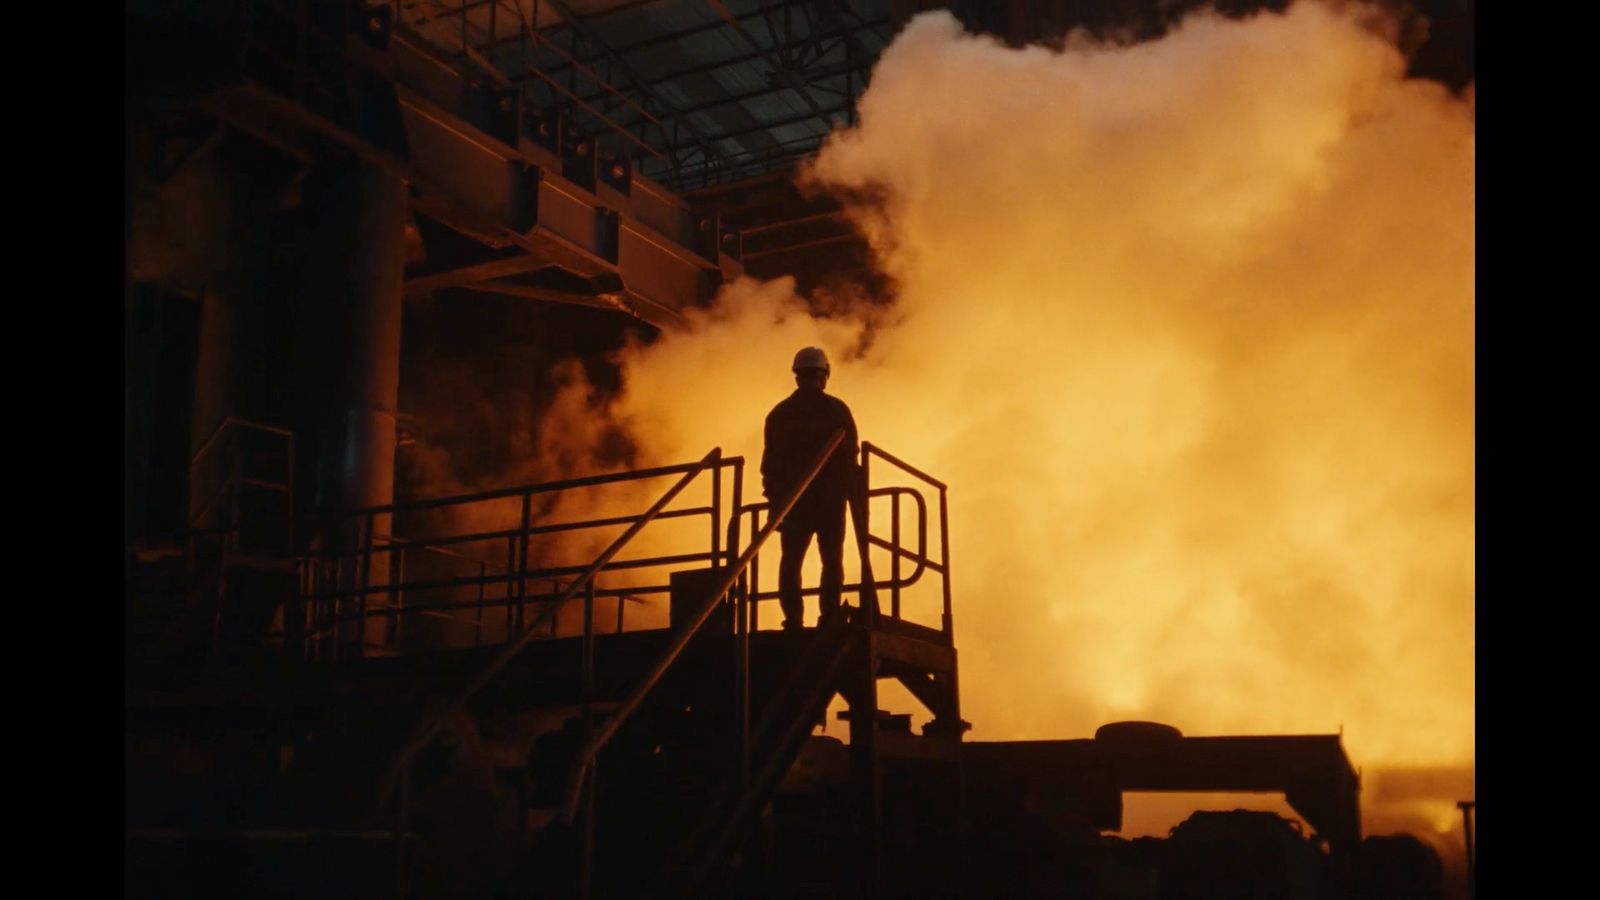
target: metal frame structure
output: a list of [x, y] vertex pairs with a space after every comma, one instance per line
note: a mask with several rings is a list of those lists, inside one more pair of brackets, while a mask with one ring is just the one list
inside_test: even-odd
[[[319, 548], [301, 560], [301, 583], [309, 619], [302, 644], [284, 644], [290, 657], [315, 661], [363, 656], [372, 644], [365, 624], [376, 618], [393, 621], [470, 609], [475, 612], [474, 645], [483, 645], [482, 623], [485, 612], [504, 609], [507, 640], [553, 624], [552, 614], [592, 578], [589, 565], [536, 566], [531, 562], [530, 540], [542, 535], [570, 535], [626, 526], [630, 537], [653, 521], [706, 517], [711, 525], [709, 551], [620, 560], [608, 556], [593, 574], [631, 570], [656, 570], [699, 563], [717, 565], [722, 559], [720, 523], [726, 518], [721, 492], [724, 470], [731, 470], [736, 498], [742, 481], [743, 457], [723, 458], [715, 449], [699, 462], [543, 483], [515, 488], [373, 507], [346, 513], [323, 527]], [[711, 472], [712, 503], [702, 506], [665, 511], [665, 500], [645, 513], [547, 524], [534, 524], [534, 500], [576, 490], [680, 475], [680, 485], [665, 498], [668, 502], [701, 472]], [[520, 508], [516, 526], [483, 531], [454, 531], [402, 537], [380, 531], [381, 521], [400, 514], [461, 512], [500, 500]], [[424, 577], [406, 563], [420, 552], [464, 563], [471, 574], [448, 577]], [[595, 590], [595, 596], [628, 599], [667, 594], [669, 584]], [[466, 589], [476, 599], [408, 604], [408, 594]], [[504, 563], [469, 551], [504, 544]], [[530, 586], [541, 582], [559, 585], [547, 593], [534, 592]], [[530, 604], [540, 610], [533, 627], [528, 625], [526, 609]], [[386, 641], [392, 641], [397, 629], [386, 629]], [[354, 632], [358, 640], [337, 640]], [[354, 532], [353, 541], [338, 536]]]
[[[529, 554], [529, 540], [542, 535], [568, 535], [660, 521], [705, 517], [710, 545], [705, 551], [607, 561], [594, 575], [633, 570], [652, 571], [697, 564], [733, 565], [743, 517], [749, 516], [750, 534], [761, 534], [781, 521], [770, 502], [741, 503], [744, 457], [723, 457], [715, 450], [702, 461], [367, 508], [346, 513], [323, 526], [317, 548], [300, 560], [300, 585], [307, 602], [304, 629], [283, 629], [274, 634], [290, 657], [314, 661], [358, 657], [395, 641], [397, 628], [388, 628], [380, 645], [372, 642], [370, 629], [359, 629], [361, 640], [337, 641], [341, 625], [380, 619], [392, 621], [471, 609], [474, 613], [474, 646], [484, 645], [484, 614], [503, 609], [507, 636], [527, 630], [527, 607], [539, 607], [538, 624], [549, 627], [549, 609], [575, 597], [589, 565], [532, 565]], [[907, 486], [869, 488], [866, 497], [890, 499], [890, 535], [866, 534], [866, 543], [888, 552], [891, 563], [887, 580], [866, 577], [843, 586], [844, 593], [862, 594], [882, 588], [891, 596], [888, 618], [950, 647], [953, 640], [946, 485], [868, 442], [862, 442], [863, 470], [875, 456], [939, 492], [937, 559], [929, 553], [929, 503], [920, 491]], [[711, 473], [712, 502], [704, 505], [636, 514], [537, 524], [533, 520], [534, 498], [576, 490], [681, 475], [688, 482], [703, 471]], [[459, 510], [499, 501], [520, 508], [520, 522], [510, 527], [400, 537], [382, 531], [381, 520], [398, 515]], [[939, 627], [920, 626], [902, 618], [901, 592], [919, 583], [929, 570], [941, 577], [942, 614]], [[760, 630], [759, 603], [779, 598], [776, 589], [761, 589], [761, 559], [753, 553], [749, 563], [750, 629]], [[463, 564], [469, 574], [441, 577], [420, 576], [408, 560], [423, 553]], [[672, 586], [662, 583], [595, 589], [595, 597], [634, 600], [668, 595]], [[474, 593], [474, 599], [407, 603], [408, 594], [450, 590]], [[909, 498], [915, 511], [915, 549], [903, 545], [903, 500]], [[461, 547], [481, 549], [498, 544], [504, 545], [504, 561], [465, 551]], [[731, 505], [722, 500], [724, 469], [731, 475]], [[542, 582], [557, 586], [543, 593], [529, 587]], [[802, 596], [819, 596], [821, 587], [803, 588]], [[341, 531], [355, 536], [340, 543], [334, 535]], [[915, 566], [902, 572], [902, 560]]]
[[[841, 430], [814, 460], [793, 493], [776, 504], [743, 504], [743, 457], [725, 457], [715, 448], [696, 462], [350, 511], [325, 524], [300, 564], [300, 598], [286, 605], [281, 628], [272, 635], [292, 663], [314, 666], [353, 661], [395, 640], [397, 621], [473, 609], [473, 647], [484, 645], [484, 613], [504, 609], [505, 637], [490, 659], [412, 730], [397, 752], [384, 780], [394, 819], [397, 891], [405, 892], [408, 766], [442, 726], [532, 644], [557, 637], [553, 628], [560, 610], [581, 598], [583, 606], [577, 679], [587, 734], [560, 798], [559, 816], [582, 835], [578, 880], [587, 886], [592, 860], [595, 770], [601, 752], [703, 632], [717, 608], [732, 603], [732, 673], [737, 701], [737, 775], [711, 803], [694, 836], [708, 854], [660, 874], [700, 883], [754, 810], [752, 797], [771, 789], [835, 687], [844, 692], [854, 711], [851, 742], [860, 746], [861, 787], [868, 823], [877, 823], [878, 754], [895, 750], [874, 739], [877, 677], [910, 678], [913, 668], [931, 684], [943, 677], [940, 691], [913, 690], [945, 722], [957, 715], [944, 484], [869, 443], [862, 444], [862, 462], [875, 457], [940, 491], [940, 558], [928, 554], [929, 502], [913, 487], [864, 488], [863, 496], [891, 501], [890, 537], [871, 535], [861, 516], [861, 545], [882, 548], [892, 557], [890, 579], [877, 584], [863, 558], [863, 578], [846, 589], [861, 598], [849, 623], [841, 616], [817, 630], [814, 694], [798, 698], [803, 715], [769, 705], [759, 723], [751, 717], [750, 659], [758, 603], [777, 594], [757, 590], [759, 553], [844, 437]], [[599, 721], [595, 713], [596, 598], [618, 598], [617, 635], [622, 633], [624, 599], [669, 593], [671, 585], [602, 588], [596, 580], [606, 573], [675, 568], [709, 564], [715, 583], [674, 631], [627, 697]], [[671, 485], [644, 512], [536, 525], [536, 502], [576, 490], [675, 477]], [[384, 524], [399, 515], [466, 511], [483, 503], [502, 503], [519, 510], [515, 526], [485, 530], [455, 529], [403, 539], [384, 532]], [[625, 548], [653, 522], [706, 519], [707, 550], [623, 559]], [[535, 566], [530, 548], [533, 537], [625, 529], [585, 565]], [[943, 626], [937, 630], [901, 620], [899, 594], [931, 570], [942, 576]], [[472, 570], [466, 575], [443, 578], [407, 572], [406, 557], [420, 553], [437, 555]], [[670, 509], [673, 500], [704, 474], [710, 476], [710, 503]], [[405, 595], [429, 590], [453, 590], [476, 595], [472, 600], [410, 604]], [[901, 500], [909, 494], [915, 507], [916, 549], [901, 545]], [[893, 598], [887, 616], [875, 615], [876, 590], [881, 587]], [[505, 565], [470, 551], [504, 544]], [[392, 623], [378, 642], [368, 624], [378, 619]], [[959, 730], [928, 730], [929, 736], [959, 737]], [[928, 667], [929, 650], [909, 649], [926, 642], [938, 658]], [[745, 516], [751, 516], [751, 537], [740, 538]], [[552, 582], [550, 592], [534, 592], [531, 583]], [[902, 574], [901, 559], [915, 564]]]
[[[888, 551], [891, 573], [886, 581], [878, 581], [865, 571], [861, 581], [844, 585], [843, 592], [860, 594], [878, 588], [886, 589], [890, 596], [889, 620], [917, 627], [902, 616], [903, 591], [919, 582], [928, 570], [941, 576], [942, 612], [938, 629], [923, 627], [948, 647], [954, 645], [949, 557], [947, 485], [869, 442], [862, 442], [863, 480], [870, 483], [870, 461], [875, 456], [903, 473], [939, 492], [938, 529], [941, 553], [937, 559], [930, 555], [928, 545], [929, 510], [927, 500], [918, 489], [895, 486], [868, 489], [861, 522], [867, 545]], [[760, 564], [758, 559], [751, 567], [752, 628], [759, 628], [759, 602], [779, 599], [777, 588], [761, 590]], [[870, 533], [870, 500], [887, 497], [890, 502], [890, 535], [887, 539]], [[914, 551], [901, 545], [902, 529], [902, 500], [909, 498], [916, 510], [916, 547]], [[759, 528], [762, 514], [771, 510], [772, 503], [763, 501], [744, 505], [738, 512], [749, 517], [752, 531]], [[819, 587], [801, 589], [802, 597], [820, 596]], [[902, 575], [901, 561], [908, 561], [916, 567]], [[871, 609], [876, 604], [868, 604], [862, 608]]]
[[[231, 609], [240, 572], [292, 573], [294, 540], [294, 468], [295, 444], [293, 431], [233, 416], [226, 417], [196, 449], [189, 460], [189, 494], [192, 499], [186, 552], [191, 606], [207, 614], [212, 660], [220, 659], [226, 644], [227, 621], [239, 610]], [[245, 511], [249, 495], [276, 499], [280, 512], [263, 523], [259, 509]], [[275, 534], [264, 535], [263, 524]]]
[[423, 38], [495, 86], [515, 91], [517, 105], [531, 117], [559, 115], [573, 133], [598, 138], [602, 158], [612, 165], [623, 165], [681, 192], [777, 170], [815, 152], [832, 129], [853, 123], [855, 103], [894, 26], [888, 4], [871, 0], [707, 0], [700, 2], [629, 0], [608, 5], [561, 0], [399, 0], [392, 5], [396, 29]]

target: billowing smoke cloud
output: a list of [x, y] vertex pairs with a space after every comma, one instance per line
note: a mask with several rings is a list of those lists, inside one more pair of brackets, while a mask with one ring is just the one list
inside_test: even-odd
[[[964, 709], [978, 739], [1080, 737], [1117, 718], [1160, 719], [1193, 734], [1329, 732], [1340, 730], [1361, 765], [1471, 766], [1474, 729], [1474, 129], [1470, 104], [1433, 83], [1404, 79], [1404, 60], [1389, 39], [1349, 13], [1306, 2], [1239, 22], [1202, 12], [1148, 44], [1008, 49], [937, 12], [913, 19], [883, 55], [859, 104], [860, 126], [834, 136], [806, 177], [819, 188], [878, 199], [851, 211], [899, 288], [892, 314], [864, 340], [864, 318], [813, 318], [786, 282], [734, 284], [685, 330], [624, 353], [625, 389], [613, 406], [647, 462], [696, 458], [712, 444], [759, 459], [762, 416], [792, 387], [786, 366], [796, 348], [818, 342], [836, 359], [831, 390], [852, 405], [864, 436], [951, 483], [952, 555]], [[1449, 828], [1455, 810], [1442, 807], [1435, 824]]]

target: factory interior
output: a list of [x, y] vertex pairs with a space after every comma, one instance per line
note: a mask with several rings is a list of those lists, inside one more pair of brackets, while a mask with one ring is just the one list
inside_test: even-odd
[[[136, 897], [962, 898], [1469, 898], [1475, 894], [1472, 541], [1472, 0], [216, 0], [130, 0], [125, 6], [125, 895]], [[780, 530], [846, 447], [862, 478], [849, 500], [842, 612], [825, 616], [815, 553], [803, 568], [803, 627], [781, 623]], [[850, 404], [861, 434], [834, 432], [793, 490], [768, 487], [761, 421], [792, 387], [791, 356], [814, 344], [834, 362], [827, 389]]]

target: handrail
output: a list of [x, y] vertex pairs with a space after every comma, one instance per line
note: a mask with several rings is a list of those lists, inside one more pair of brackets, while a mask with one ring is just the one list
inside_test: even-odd
[[[390, 618], [408, 615], [431, 616], [462, 610], [495, 610], [517, 605], [519, 598], [495, 597], [482, 600], [450, 601], [404, 608], [381, 607], [364, 612], [327, 619], [317, 634], [324, 636], [331, 634], [333, 626], [371, 619]], [[671, 591], [671, 585], [646, 585], [615, 588], [596, 589], [595, 594], [597, 598], [623, 599], [643, 603], [645, 595], [665, 594]], [[525, 595], [520, 601], [529, 604], [545, 604], [562, 602], [560, 592]], [[546, 624], [548, 620], [541, 618], [537, 624]]]
[[[579, 575], [587, 570], [588, 564], [544, 568], [535, 570], [511, 570], [497, 564], [500, 573], [428, 580], [404, 581], [353, 588], [338, 593], [342, 597], [357, 597], [379, 595], [395, 590], [430, 590], [481, 585], [513, 584], [523, 580], [537, 580]], [[615, 571], [657, 567], [705, 560], [715, 563], [718, 558], [708, 551], [624, 560], [612, 563], [609, 569]], [[375, 546], [375, 552], [386, 552], [388, 548]]]
[[585, 743], [575, 759], [564, 790], [560, 813], [563, 823], [571, 824], [575, 818], [585, 775], [600, 751], [638, 708], [708, 619], [723, 595], [730, 590], [770, 536], [786, 518], [801, 496], [810, 486], [845, 437], [845, 429], [839, 428], [833, 435], [784, 502], [781, 509], [752, 539], [751, 544], [722, 577], [715, 589], [710, 592], [699, 611], [679, 630], [676, 637], [626, 700]]
[[947, 490], [948, 486], [941, 481], [927, 474], [885, 451], [880, 447], [869, 442], [862, 442], [863, 453], [875, 454], [912, 475], [941, 490]]
[[[699, 474], [707, 463], [706, 458], [697, 463], [685, 463], [546, 482], [529, 485], [503, 488], [479, 493], [461, 494], [423, 500], [401, 501], [393, 503], [355, 509], [340, 513], [336, 518], [342, 520], [398, 512], [409, 512], [459, 504], [469, 504], [627, 481], [632, 481], [683, 473]], [[720, 456], [720, 447], [715, 452]]]
[[[934, 562], [927, 554], [927, 527], [928, 517], [927, 502], [916, 489], [902, 486], [888, 486], [867, 491], [868, 498], [910, 496], [916, 505], [918, 518], [917, 548], [915, 552], [874, 535], [867, 535], [868, 543], [916, 563], [916, 568], [906, 577], [885, 582], [873, 580], [872, 587], [886, 589], [897, 587], [903, 588], [915, 585], [927, 569], [942, 573], [942, 564]], [[770, 507], [770, 503], [762, 501], [744, 505], [738, 511], [739, 515], [756, 514]], [[760, 591], [758, 586], [751, 594], [751, 599], [758, 601], [779, 598], [778, 590]], [[842, 590], [846, 593], [861, 589], [865, 581], [843, 585]], [[822, 591], [820, 587], [802, 590], [802, 596], [816, 596]]]
[[[446, 544], [459, 542], [453, 539], [435, 540], [409, 540], [396, 535], [375, 534], [373, 538], [375, 545], [381, 544], [386, 551], [417, 550], [434, 553], [438, 555], [509, 571], [504, 565], [494, 560], [484, 559], [447, 549]], [[517, 534], [513, 529], [496, 534], [497, 538], [513, 537]], [[330, 554], [322, 558], [339, 558], [340, 554]]]
[[[526, 529], [512, 528], [420, 539], [407, 539], [401, 536], [374, 534], [374, 542], [383, 542], [385, 550], [401, 550], [414, 549], [433, 550], [476, 562], [494, 562], [441, 549], [454, 544], [494, 541], [518, 537], [523, 534], [546, 534], [630, 524], [638, 519], [639, 514], [589, 520], [578, 520], [530, 527]], [[711, 514], [714, 510], [709, 505], [662, 512], [656, 519], [661, 520]], [[360, 554], [356, 550], [344, 554], [324, 552], [316, 554], [319, 559], [351, 558]]]
[[[506, 598], [501, 597], [482, 600], [452, 601], [405, 608], [380, 608], [363, 613], [327, 619], [318, 630], [308, 637], [330, 637], [339, 625], [372, 619], [414, 616], [448, 617], [451, 612], [465, 610], [496, 610], [517, 605], [520, 600], [516, 597]], [[623, 600], [644, 604], [646, 595], [668, 594], [671, 589], [671, 585], [648, 585], [617, 588], [595, 589], [595, 597]], [[526, 595], [520, 601], [531, 604], [550, 604], [560, 600], [560, 592]], [[548, 618], [541, 618], [534, 624], [541, 625], [547, 624]], [[282, 632], [274, 632], [278, 637]]]
[[[946, 484], [875, 445], [864, 441], [862, 445], [862, 459], [864, 468], [872, 456], [876, 455], [905, 472], [936, 488], [939, 494], [939, 502], [941, 557], [938, 566], [929, 565], [941, 574], [943, 599], [942, 630], [947, 639], [953, 643], [953, 617], [950, 560], [950, 541], [948, 507], [948, 488]], [[891, 557], [897, 565], [900, 557], [897, 552]], [[895, 510], [898, 515], [898, 501]]]
[[[187, 468], [190, 490], [194, 493], [196, 472], [202, 460], [215, 448], [223, 446], [219, 439], [233, 428], [248, 429], [277, 436], [286, 440], [291, 461], [293, 457], [293, 430], [231, 415], [225, 417], [191, 455]], [[220, 483], [203, 504], [191, 504], [191, 509], [198, 509], [188, 515], [189, 530], [224, 532], [231, 529], [205, 529], [200, 525], [230, 491], [240, 484], [293, 493], [292, 462], [288, 480], [281, 483], [246, 477], [239, 474], [237, 464], [232, 475], [218, 479]]]
[[[809, 652], [814, 653], [823, 648], [832, 649], [818, 676], [800, 683], [801, 701], [787, 708], [780, 699], [769, 705], [757, 726], [752, 743], [768, 750], [758, 771], [742, 787], [725, 780], [706, 808], [712, 817], [731, 805], [725, 818], [719, 819], [704, 815], [682, 845], [694, 851], [690, 859], [699, 858], [683, 887], [693, 890], [702, 883], [706, 872], [718, 862], [729, 837], [751, 810], [752, 800], [765, 794], [783, 775], [785, 762], [794, 759], [784, 748], [792, 746], [814, 725], [818, 713], [826, 710], [823, 692], [831, 696], [835, 678], [862, 633], [844, 621], [822, 626]], [[674, 872], [668, 870], [660, 873], [645, 898], [661, 897]], [[791, 669], [791, 675], [803, 672], [814, 660], [803, 656]], [[804, 711], [802, 715], [793, 715], [794, 706]], [[735, 789], [739, 792], [730, 803], [729, 796]]]
[[[502, 503], [521, 501], [523, 508], [522, 526], [474, 532], [401, 536], [377, 533], [358, 539], [358, 546], [330, 551], [320, 536], [299, 560], [305, 572], [333, 573], [334, 566], [350, 563], [362, 568], [371, 553], [391, 553], [390, 573], [388, 579], [358, 579], [357, 585], [329, 584], [319, 589], [316, 575], [306, 585], [319, 626], [344, 625], [377, 619], [393, 622], [438, 609], [516, 609], [515, 624], [507, 616], [507, 636], [522, 630], [523, 592], [515, 589], [529, 580], [572, 577], [586, 570], [587, 560], [574, 565], [530, 570], [515, 551], [518, 537], [525, 547], [529, 536], [633, 525], [644, 516], [635, 514], [532, 525], [527, 508], [533, 495], [689, 473], [700, 467], [694, 462], [500, 488], [487, 492], [399, 502], [358, 510], [341, 511], [326, 520], [318, 531], [324, 537], [344, 523], [357, 524], [364, 521], [371, 530], [374, 518], [417, 511], [465, 509], [493, 500]], [[410, 551], [473, 563], [480, 572], [406, 577], [404, 560]], [[736, 485], [744, 457], [721, 455], [713, 466], [720, 476], [713, 486], [712, 505], [660, 510], [651, 522], [669, 519], [684, 520], [706, 516], [714, 522], [719, 518], [716, 485], [724, 468], [734, 468]], [[481, 596], [466, 605], [428, 602], [412, 608], [395, 603], [397, 594], [413, 591], [454, 590], [476, 586]], [[719, 565], [721, 556], [714, 552], [627, 560], [611, 559], [604, 570], [649, 568], [707, 560]], [[512, 541], [503, 563], [483, 558], [478, 553], [458, 554], [444, 548], [508, 541]], [[334, 605], [353, 601], [355, 612], [329, 615]], [[482, 596], [484, 588], [507, 588], [506, 596], [492, 599]], [[534, 599], [542, 606], [556, 600], [556, 594], [538, 594]], [[643, 587], [647, 593], [666, 594], [669, 585]], [[305, 640], [329, 632], [325, 626], [305, 633]], [[389, 596], [389, 604], [369, 605], [367, 599]], [[393, 564], [394, 553], [401, 558], [398, 575]], [[599, 596], [616, 596], [616, 592], [601, 590]]]
[[191, 467], [210, 449], [212, 445], [227, 428], [234, 426], [250, 428], [288, 438], [293, 438], [293, 432], [287, 429], [235, 416], [227, 416], [222, 421], [191, 456], [189, 463]]
[[714, 448], [696, 464], [692, 464], [679, 480], [653, 504], [647, 512], [599, 555], [581, 577], [569, 584], [559, 597], [514, 640], [507, 643], [452, 699], [411, 733], [385, 775], [380, 796], [387, 796], [399, 782], [404, 769], [453, 713], [463, 706], [529, 644], [535, 635], [540, 632], [547, 618], [555, 615], [561, 607], [594, 578], [597, 573], [692, 481], [703, 471], [721, 458], [721, 448]]
[[[279, 558], [275, 550], [241, 546], [243, 534], [241, 493], [243, 489], [266, 489], [283, 494], [286, 502], [282, 520], [284, 541], [281, 557], [291, 558], [295, 547], [295, 438], [292, 430], [228, 414], [189, 456], [186, 475], [189, 510], [186, 521], [188, 596], [192, 608], [211, 618], [211, 652], [214, 659], [222, 652], [223, 624], [230, 599], [228, 572], [234, 565], [253, 556]], [[283, 442], [286, 470], [282, 482], [245, 475], [246, 439], [251, 434], [270, 435]]]

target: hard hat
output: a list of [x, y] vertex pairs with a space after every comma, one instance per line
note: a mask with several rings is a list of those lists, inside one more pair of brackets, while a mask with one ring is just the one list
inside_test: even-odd
[[795, 356], [792, 367], [793, 371], [797, 373], [804, 369], [820, 369], [826, 372], [831, 372], [830, 364], [823, 350], [816, 347], [806, 347], [798, 352]]

